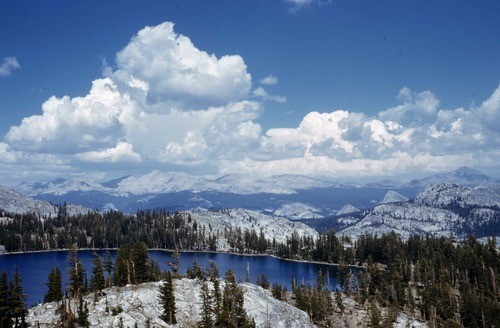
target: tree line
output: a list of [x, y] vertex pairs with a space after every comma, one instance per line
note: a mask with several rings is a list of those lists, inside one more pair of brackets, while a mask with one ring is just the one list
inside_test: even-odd
[[[242, 253], [272, 254], [282, 258], [339, 264], [339, 283], [344, 293], [355, 297], [358, 302], [370, 309], [369, 313], [377, 314], [376, 308], [381, 306], [420, 315], [435, 326], [452, 326], [481, 327], [500, 326], [500, 311], [498, 282], [500, 278], [500, 261], [494, 237], [482, 243], [473, 236], [459, 242], [453, 237], [411, 236], [407, 241], [392, 233], [380, 236], [362, 235], [355, 241], [343, 236], [338, 236], [333, 229], [314, 238], [293, 233], [282, 243], [265, 239], [262, 231], [234, 229], [218, 232], [200, 225], [186, 213], [172, 213], [162, 211], [140, 211], [133, 215], [127, 215], [120, 212], [92, 213], [70, 217], [61, 212], [56, 218], [41, 218], [35, 214], [11, 215], [14, 220], [5, 220], [0, 231], [0, 244], [4, 244], [8, 251], [65, 248], [75, 243], [80, 247], [115, 247], [143, 242], [144, 248], [161, 248], [191, 250], [217, 250], [218, 240], [223, 238], [229, 242], [230, 250]], [[123, 250], [123, 259], [114, 267], [113, 280], [106, 284], [138, 283], [158, 275], [159, 269], [145, 257], [144, 251]], [[366, 267], [356, 276], [348, 269], [348, 265], [360, 265]], [[103, 263], [106, 272], [111, 267]]]
[[25, 303], [26, 297], [22, 283], [21, 277], [16, 266], [9, 280], [8, 274], [4, 271], [0, 274], [0, 328], [21, 327], [27, 327], [26, 317], [27, 313], [27, 308]]

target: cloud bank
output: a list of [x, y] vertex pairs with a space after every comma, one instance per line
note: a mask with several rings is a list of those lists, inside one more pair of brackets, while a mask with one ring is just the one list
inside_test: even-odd
[[[404, 86], [398, 93], [398, 105], [382, 111], [371, 117], [363, 113], [337, 109], [306, 114], [295, 128], [276, 127], [264, 131], [258, 122], [266, 101], [285, 102], [285, 97], [269, 95], [262, 85], [252, 90], [252, 79], [242, 57], [238, 55], [217, 56], [198, 49], [188, 37], [174, 32], [174, 24], [169, 22], [140, 30], [116, 56], [115, 67], [106, 67], [103, 77], [93, 81], [88, 94], [81, 97], [51, 97], [44, 102], [39, 114], [24, 118], [20, 124], [11, 128], [0, 144], [0, 173], [21, 178], [28, 174], [42, 176], [69, 174], [112, 175], [116, 168], [133, 172], [149, 169], [194, 171], [203, 174], [244, 173], [265, 176], [288, 173], [335, 178], [386, 176], [408, 176], [417, 172], [436, 172], [466, 165], [497, 171], [500, 158], [500, 84], [491, 96], [478, 106], [450, 109], [441, 108], [439, 100], [430, 90], [413, 91]], [[259, 81], [265, 87], [277, 84], [278, 78], [271, 75]]]

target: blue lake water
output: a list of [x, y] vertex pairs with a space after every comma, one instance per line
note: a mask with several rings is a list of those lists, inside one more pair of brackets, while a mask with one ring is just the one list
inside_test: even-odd
[[[185, 273], [186, 269], [197, 259], [199, 266], [205, 270], [208, 266], [209, 261], [216, 261], [222, 278], [228, 269], [234, 270], [237, 279], [245, 281], [248, 267], [251, 282], [255, 282], [260, 274], [264, 272], [271, 283], [278, 283], [291, 289], [291, 280], [293, 276], [298, 283], [315, 285], [317, 273], [321, 268], [325, 277], [325, 286], [329, 286], [333, 291], [337, 286], [337, 267], [329, 265], [287, 261], [268, 256], [248, 256], [220, 253], [209, 253], [187, 252], [180, 255], [180, 273]], [[46, 284], [48, 275], [52, 268], [59, 267], [63, 274], [63, 285], [67, 282], [66, 272], [68, 251], [55, 251], [51, 252], [0, 255], [0, 271], [5, 270], [10, 276], [17, 265], [22, 279], [22, 284], [28, 297], [26, 303], [28, 307], [41, 301], [47, 289]], [[169, 269], [167, 262], [173, 260], [169, 251], [151, 250], [148, 255], [158, 262], [162, 271]], [[91, 263], [93, 251], [85, 250], [77, 252], [87, 272], [87, 276], [90, 281], [92, 267]], [[114, 261], [116, 252], [110, 250], [111, 257]], [[99, 255], [104, 256], [106, 251], [98, 251]]]

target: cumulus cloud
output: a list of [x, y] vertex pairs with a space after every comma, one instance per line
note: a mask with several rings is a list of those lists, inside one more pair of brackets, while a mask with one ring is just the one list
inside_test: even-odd
[[439, 101], [432, 92], [428, 91], [418, 92], [412, 92], [409, 88], [405, 87], [399, 91], [398, 99], [403, 101], [403, 103], [395, 107], [393, 107], [379, 113], [378, 117], [383, 120], [389, 120], [408, 125], [420, 125], [434, 120], [439, 106]]
[[306, 115], [297, 128], [276, 128], [268, 130], [263, 137], [260, 147], [254, 154], [249, 154], [244, 160], [235, 162], [225, 161], [220, 165], [223, 172], [245, 172], [253, 174], [268, 175], [288, 173], [299, 173], [337, 177], [348, 176], [381, 176], [405, 174], [424, 171], [432, 172], [464, 165], [479, 167], [492, 166], [500, 154], [500, 130], [495, 126], [500, 120], [500, 85], [488, 99], [479, 106], [468, 109], [460, 108], [451, 110], [439, 108], [439, 101], [430, 91], [414, 92], [407, 88], [401, 90], [398, 97], [402, 104], [379, 113], [377, 117], [368, 117], [364, 114], [339, 110], [328, 113], [311, 112]]
[[276, 76], [270, 75], [264, 78], [259, 80], [260, 83], [266, 85], [276, 85], [278, 82], [278, 78]]
[[282, 103], [286, 102], [286, 97], [275, 95], [269, 95], [267, 91], [262, 87], [259, 87], [252, 91], [252, 93], [254, 96], [262, 98], [264, 100], [268, 100], [280, 103]]
[[135, 110], [135, 103], [129, 95], [120, 93], [115, 84], [110, 78], [94, 80], [88, 96], [71, 98], [67, 96], [61, 98], [51, 97], [42, 105], [42, 114], [24, 118], [19, 126], [12, 126], [5, 138], [14, 149], [38, 152], [57, 153], [61, 154], [68, 153], [77, 153], [81, 151], [103, 148], [108, 148], [116, 144], [116, 139], [124, 136], [126, 129], [123, 123], [129, 113]]
[[113, 74], [114, 79], [126, 86], [139, 89], [146, 93], [148, 102], [152, 103], [165, 102], [176, 107], [194, 107], [205, 108], [209, 106], [218, 106], [245, 98], [251, 90], [251, 77], [242, 58], [237, 55], [226, 55], [219, 58], [195, 47], [189, 38], [174, 31], [174, 23], [166, 22], [157, 26], [147, 27], [138, 32], [124, 49], [117, 53], [116, 58], [117, 69]]
[[[463, 165], [472, 165], [478, 168], [485, 164], [470, 154], [453, 154], [438, 156], [427, 153], [410, 154], [406, 152], [395, 152], [392, 157], [381, 159], [359, 159], [341, 160], [327, 156], [312, 156], [296, 157], [267, 161], [261, 161], [250, 159], [239, 161], [221, 161], [221, 173], [232, 173], [236, 172], [253, 175], [268, 176], [283, 174], [300, 174], [319, 177], [354, 178], [367, 178], [387, 176], [408, 176], [408, 172], [440, 172]], [[490, 156], [486, 156], [491, 160], [498, 157], [500, 153], [496, 152]]]
[[[207, 167], [222, 173], [246, 173], [265, 176], [287, 173], [296, 173], [330, 177], [402, 175], [418, 171], [437, 171], [468, 165], [478, 167], [497, 167], [500, 156], [500, 86], [480, 105], [469, 108], [444, 109], [432, 91], [413, 91], [404, 86], [398, 93], [399, 104], [372, 116], [347, 110], [315, 111], [307, 113], [295, 127], [275, 127], [264, 131], [259, 123], [262, 105], [258, 100], [285, 102], [285, 97], [270, 95], [262, 85], [252, 89], [251, 78], [241, 57], [236, 55], [217, 57], [196, 48], [188, 37], [175, 33], [172, 22], [142, 29], [117, 56], [115, 69], [107, 66], [104, 77], [94, 81], [87, 95], [80, 97], [51, 97], [43, 103], [40, 114], [27, 117], [18, 125], [11, 128], [0, 145], [0, 173], [8, 169], [38, 172], [47, 176], [49, 168], [58, 173], [121, 168], [162, 168], [174, 166], [178, 169], [194, 168], [205, 173]], [[271, 75], [259, 81], [264, 86], [276, 84], [278, 79]]]
[[100, 151], [93, 151], [77, 154], [77, 157], [84, 161], [93, 162], [105, 162], [109, 163], [128, 162], [142, 162], [141, 156], [134, 151], [132, 145], [125, 142], [119, 142], [114, 148], [110, 148]]
[[5, 77], [11, 75], [14, 70], [20, 69], [21, 66], [16, 58], [17, 57], [4, 57], [1, 65], [0, 66], [0, 75], [1, 77]]
[[165, 150], [161, 155], [160, 161], [188, 164], [199, 163], [199, 161], [214, 161], [222, 157], [229, 159], [240, 159], [244, 153], [253, 151], [258, 145], [261, 135], [261, 126], [253, 121], [259, 116], [260, 107], [258, 103], [247, 101], [233, 103], [223, 107], [211, 108], [205, 111], [179, 112], [171, 113], [175, 118], [174, 122], [185, 122], [184, 127], [180, 134], [168, 139], [172, 140], [166, 145]]

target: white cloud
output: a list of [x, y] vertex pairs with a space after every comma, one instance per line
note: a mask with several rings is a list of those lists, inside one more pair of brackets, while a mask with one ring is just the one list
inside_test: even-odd
[[252, 91], [252, 93], [254, 96], [262, 98], [263, 100], [267, 100], [274, 101], [280, 103], [285, 103], [286, 101], [286, 97], [275, 95], [269, 95], [267, 91], [262, 87], [259, 87]]
[[[284, 102], [286, 98], [269, 94], [262, 85], [252, 90], [251, 78], [240, 55], [218, 57], [197, 49], [187, 37], [174, 33], [172, 22], [156, 26], [142, 29], [117, 56], [115, 70], [108, 66], [105, 70], [106, 77], [94, 81], [88, 94], [82, 97], [51, 97], [44, 103], [40, 114], [24, 118], [20, 124], [11, 128], [0, 145], [0, 175], [10, 170], [21, 176], [32, 171], [42, 175], [55, 174], [121, 168], [134, 169], [175, 167], [179, 169], [195, 167], [200, 173], [209, 168], [219, 169], [220, 173], [228, 172], [267, 175], [293, 173], [335, 177], [409, 174], [413, 172], [453, 169], [460, 165], [497, 168], [500, 157], [500, 85], [486, 101], [472, 108], [442, 109], [437, 98], [431, 91], [415, 92], [406, 87], [400, 90], [398, 96], [399, 105], [387, 109], [374, 116], [343, 110], [307, 113], [295, 128], [276, 127], [263, 131], [259, 122], [262, 104], [254, 99]], [[259, 81], [265, 85], [272, 85], [278, 79], [271, 75]]]
[[235, 159], [242, 158], [243, 154], [253, 151], [258, 145], [261, 135], [261, 126], [252, 121], [258, 117], [260, 109], [259, 103], [244, 101], [223, 107], [211, 108], [205, 111], [173, 112], [169, 117], [171, 122], [182, 122], [183, 129], [177, 135], [169, 138], [170, 142], [166, 145], [164, 153], [160, 154], [159, 161], [189, 164], [190, 161], [205, 162], [216, 161], [220, 158]]
[[331, 0], [284, 0], [284, 2], [290, 4], [291, 8], [290, 7], [289, 12], [294, 14], [298, 13], [301, 9], [307, 8], [314, 4], [321, 6], [327, 4], [331, 2]]
[[18, 158], [18, 155], [12, 150], [8, 144], [1, 142], [0, 143], [0, 162], [3, 163], [15, 163]]
[[89, 162], [104, 162], [108, 163], [129, 162], [142, 162], [141, 156], [134, 151], [132, 145], [125, 142], [119, 142], [116, 147], [107, 149], [100, 151], [93, 151], [77, 154], [77, 158]]
[[140, 80], [140, 90], [146, 90], [148, 103], [167, 103], [176, 107], [192, 107], [203, 108], [224, 105], [230, 102], [246, 98], [251, 88], [251, 77], [242, 58], [237, 55], [228, 55], [218, 58], [213, 54], [209, 54], [196, 48], [188, 37], [175, 32], [173, 23], [167, 22], [156, 26], [142, 28], [124, 49], [117, 53], [116, 60], [117, 70], [112, 74], [115, 80], [128, 86], [135, 87]]
[[[334, 111], [330, 113], [311, 112], [307, 114], [297, 128], [276, 128], [268, 130], [262, 140], [260, 147], [240, 161], [221, 161], [221, 172], [243, 172], [267, 176], [275, 174], [296, 173], [333, 177], [354, 176], [386, 176], [409, 175], [416, 172], [432, 172], [455, 168], [461, 165], [490, 168], [499, 160], [500, 150], [500, 131], [494, 122], [500, 122], [500, 85], [490, 98], [477, 107], [466, 110], [462, 108], [452, 110], [438, 109], [438, 102], [432, 93], [428, 91], [416, 93], [406, 88], [402, 88], [399, 99], [404, 103], [397, 107], [400, 111], [392, 109], [379, 113], [378, 118], [368, 117], [364, 114], [345, 111]], [[413, 120], [403, 119], [408, 115], [419, 120], [420, 124], [415, 124]], [[386, 118], [390, 118], [406, 123], [400, 123]]]
[[283, 0], [287, 3], [291, 4], [293, 6], [290, 8], [290, 12], [295, 13], [299, 10], [303, 8], [307, 7], [313, 3], [313, 0]]
[[278, 82], [278, 78], [276, 76], [270, 75], [258, 81], [262, 84], [267, 85], [276, 85]]
[[419, 125], [434, 120], [439, 106], [439, 101], [432, 92], [428, 91], [418, 92], [412, 92], [409, 88], [405, 87], [399, 91], [398, 99], [403, 100], [403, 104], [388, 109], [379, 113], [378, 116], [381, 120], [389, 120], [408, 125]]
[[0, 75], [1, 77], [5, 77], [11, 75], [14, 70], [20, 69], [21, 66], [16, 58], [17, 57], [4, 57], [1, 65], [0, 66]]
[[28, 151], [54, 153], [77, 153], [81, 151], [91, 150], [102, 148], [108, 148], [115, 145], [117, 139], [124, 136], [126, 129], [122, 122], [130, 112], [135, 111], [135, 102], [126, 94], [121, 94], [112, 80], [106, 78], [95, 80], [89, 93], [84, 97], [71, 98], [67, 96], [61, 98], [51, 97], [42, 105], [42, 114], [24, 118], [19, 126], [11, 127], [5, 138], [13, 148]]

